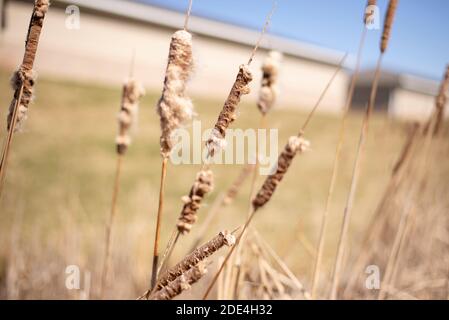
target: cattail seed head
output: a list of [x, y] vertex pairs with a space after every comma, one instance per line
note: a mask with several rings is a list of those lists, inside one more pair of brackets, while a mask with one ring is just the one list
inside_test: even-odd
[[278, 94], [278, 76], [280, 64], [282, 57], [282, 53], [275, 51], [270, 51], [262, 66], [263, 77], [262, 78], [261, 87], [258, 100], [257, 105], [259, 109], [262, 114], [266, 114], [272, 107], [275, 101]]
[[186, 94], [186, 84], [189, 78], [193, 68], [192, 45], [192, 38], [191, 34], [184, 30], [179, 30], [174, 33], [171, 39], [168, 61], [162, 95], [157, 105], [157, 112], [160, 118], [161, 134], [160, 141], [162, 157], [168, 157], [173, 146], [172, 135], [173, 131], [181, 126], [193, 117], [193, 105], [190, 99]]
[[[28, 108], [34, 97], [34, 86], [36, 78], [36, 73], [32, 70], [25, 70], [21, 68], [14, 73], [11, 82], [12, 89], [14, 90], [14, 97], [10, 104], [9, 111], [7, 118], [7, 127], [9, 131], [12, 123], [12, 119], [15, 107], [20, 96], [20, 101], [18, 102], [18, 106], [16, 120], [16, 124], [13, 131], [18, 131], [22, 128], [23, 124], [27, 118], [27, 114]], [[20, 91], [22, 87], [22, 94], [20, 95]]]
[[40, 35], [43, 24], [44, 19], [49, 7], [49, 0], [35, 0], [34, 8], [29, 27], [25, 48], [25, 52], [22, 65], [22, 68], [30, 72], [33, 68], [35, 57], [37, 50]]
[[162, 288], [149, 296], [148, 300], [170, 300], [185, 291], [191, 288], [191, 285], [199, 281], [207, 272], [207, 261], [201, 261], [195, 265]]
[[118, 116], [118, 122], [119, 128], [116, 140], [117, 150], [117, 154], [125, 154], [129, 145], [131, 141], [130, 132], [133, 125], [136, 119], [138, 111], [139, 100], [145, 93], [145, 91], [141, 84], [132, 79], [130, 79], [123, 84], [121, 107]]
[[364, 15], [364, 19], [363, 20], [365, 25], [367, 24], [367, 20], [368, 18], [371, 14], [371, 12], [367, 12], [367, 8], [368, 10], [370, 6], [376, 6], [377, 2], [377, 0], [368, 0], [366, 6]]
[[[49, 0], [35, 0], [32, 16], [30, 22], [25, 45], [25, 51], [21, 66], [13, 75], [11, 82], [12, 87], [14, 91], [14, 97], [10, 104], [9, 111], [7, 118], [7, 128], [10, 129], [12, 123], [15, 106], [18, 105], [15, 129], [13, 130], [17, 131], [20, 130], [27, 117], [27, 113], [29, 105], [33, 98], [33, 89], [36, 78], [36, 74], [33, 70], [34, 63], [44, 19], [49, 7]], [[23, 91], [19, 101], [17, 101], [19, 98], [21, 89]]]
[[250, 90], [248, 85], [252, 80], [252, 75], [247, 65], [241, 65], [235, 81], [226, 101], [208, 140], [207, 139], [206, 146], [208, 149], [208, 154], [212, 156], [219, 150], [225, 146], [225, 141], [226, 131], [229, 126], [236, 118], [236, 111], [242, 95], [249, 94]]
[[177, 227], [179, 232], [183, 234], [188, 233], [197, 219], [197, 215], [196, 214], [201, 205], [201, 203], [206, 194], [212, 191], [213, 187], [213, 172], [210, 170], [202, 170], [197, 173], [195, 181], [190, 191], [189, 195], [182, 198], [184, 205], [180, 216], [178, 220]]
[[388, 6], [385, 18], [384, 26], [382, 35], [380, 48], [382, 53], [386, 51], [390, 37], [391, 37], [391, 31], [394, 19], [394, 18], [398, 3], [398, 0], [390, 0]]
[[216, 252], [224, 246], [233, 246], [236, 240], [234, 236], [227, 231], [222, 231], [216, 236], [205, 244], [198, 248], [188, 255], [180, 262], [172, 268], [164, 272], [159, 279], [156, 285], [156, 290], [160, 290], [169, 283], [188, 270], [193, 266], [204, 260]]
[[292, 162], [293, 159], [297, 153], [301, 153], [305, 151], [310, 145], [309, 141], [306, 140], [300, 136], [291, 136], [288, 141], [284, 149], [278, 158], [277, 167], [276, 172], [271, 175], [267, 177], [264, 183], [259, 191], [254, 198], [252, 202], [254, 210], [256, 210], [265, 205], [271, 198], [275, 190], [285, 175]]

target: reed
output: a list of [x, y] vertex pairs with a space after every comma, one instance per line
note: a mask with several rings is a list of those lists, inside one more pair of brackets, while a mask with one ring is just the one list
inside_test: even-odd
[[121, 167], [122, 169], [123, 158], [126, 153], [131, 142], [131, 130], [136, 121], [138, 111], [139, 101], [144, 94], [145, 91], [141, 84], [131, 78], [124, 83], [122, 91], [122, 97], [120, 109], [118, 116], [118, 133], [116, 139], [116, 145], [117, 161], [111, 205], [109, 219], [106, 226], [105, 249], [103, 266], [101, 280], [100, 296], [102, 299], [105, 288], [106, 290], [107, 281], [111, 268], [112, 263], [111, 258], [112, 240], [114, 223], [117, 209], [117, 202], [120, 185]]
[[190, 289], [191, 285], [199, 281], [207, 272], [207, 264], [206, 260], [199, 262], [194, 266], [189, 269], [172, 281], [158, 291], [155, 292], [148, 297], [148, 300], [170, 300], [172, 299], [184, 291]]
[[[208, 162], [215, 153], [225, 147], [226, 130], [237, 117], [237, 108], [240, 102], [242, 96], [250, 92], [249, 85], [253, 78], [249, 68], [259, 47], [261, 41], [269, 25], [277, 3], [275, 2], [265, 21], [265, 23], [261, 33], [252, 51], [248, 62], [239, 66], [239, 70], [235, 80], [222, 109], [207, 141], [206, 142], [206, 147], [208, 152], [206, 158], [206, 163], [202, 166], [201, 171], [208, 170], [209, 166]], [[159, 269], [161, 270], [170, 256], [179, 238], [181, 233], [177, 226], [178, 230], [173, 231], [164, 253]], [[199, 208], [202, 197], [195, 207], [195, 213]]]
[[358, 48], [355, 68], [352, 77], [340, 124], [337, 144], [333, 164], [332, 172], [324, 211], [322, 217], [317, 248], [317, 253], [315, 259], [312, 280], [312, 290], [311, 288], [312, 299], [316, 299], [319, 280], [321, 272], [321, 265], [324, 248], [326, 233], [328, 222], [328, 216], [338, 174], [341, 152], [344, 141], [344, 137], [346, 130], [347, 117], [351, 106], [356, 84], [358, 78], [360, 67], [361, 59], [365, 42], [367, 30], [366, 26], [368, 17], [367, 11], [369, 6], [376, 5], [377, 1], [375, 0], [369, 0], [366, 6], [364, 18], [364, 24], [360, 39]]
[[393, 21], [397, 6], [397, 0], [390, 0], [388, 6], [382, 35], [380, 45], [380, 52], [371, 89], [369, 101], [367, 105], [362, 123], [353, 171], [350, 188], [343, 215], [343, 221], [338, 241], [337, 254], [334, 265], [330, 295], [330, 299], [334, 300], [337, 299], [338, 290], [343, 260], [343, 256], [346, 249], [346, 244], [353, 204], [360, 174], [362, 158], [365, 150], [366, 137], [368, 133], [369, 123], [370, 117], [374, 108], [380, 74], [383, 55], [384, 55], [390, 38]]
[[317, 101], [315, 105], [309, 113], [302, 126], [298, 134], [290, 137], [284, 149], [279, 156], [275, 172], [267, 177], [264, 183], [252, 201], [252, 206], [249, 210], [248, 217], [244, 224], [241, 232], [237, 238], [236, 243], [229, 251], [220, 267], [214, 276], [205, 293], [203, 296], [203, 300], [207, 299], [220, 274], [230, 258], [235, 248], [239, 246], [240, 242], [257, 211], [269, 201], [270, 201], [278, 185], [284, 177], [296, 154], [304, 152], [309, 147], [310, 143], [303, 138], [304, 132], [330, 86], [338, 73], [342, 67], [347, 55], [345, 53], [339, 64]]
[[166, 179], [168, 159], [173, 146], [173, 132], [193, 117], [193, 105], [191, 99], [187, 96], [186, 91], [187, 82], [191, 75], [193, 68], [192, 41], [192, 36], [187, 30], [189, 18], [191, 14], [192, 4], [193, 0], [190, 0], [184, 23], [184, 29], [176, 31], [172, 36], [170, 44], [168, 59], [162, 95], [157, 104], [157, 112], [160, 118], [161, 135], [160, 139], [161, 153], [162, 159], [158, 207], [156, 219], [156, 224], [155, 237], [153, 249], [153, 261], [151, 279], [151, 287], [155, 284], [158, 272], [159, 250], [160, 231], [162, 220], [164, 201], [165, 179]]
[[155, 286], [149, 289], [143, 296], [148, 297], [153, 293], [151, 292], [156, 292], [160, 290], [176, 279], [178, 277], [200, 262], [204, 260], [216, 252], [224, 246], [233, 246], [235, 243], [235, 238], [232, 234], [225, 230], [221, 232], [216, 236], [203, 245], [196, 249], [191, 253], [184, 257], [183, 260], [170, 269], [165, 271], [159, 278]]
[[435, 121], [436, 121], [433, 133], [436, 136], [440, 131], [444, 117], [445, 112], [445, 108], [447, 101], [448, 97], [449, 83], [449, 65], [447, 65], [443, 78], [440, 84], [439, 91], [436, 99], [435, 106]]
[[36, 73], [33, 68], [39, 42], [41, 32], [43, 27], [44, 19], [49, 7], [49, 0], [35, 0], [33, 10], [28, 29], [25, 45], [25, 51], [21, 65], [13, 75], [11, 82], [12, 89], [14, 90], [14, 95], [9, 108], [9, 112], [7, 116], [7, 127], [8, 133], [2, 150], [2, 154], [0, 164], [0, 195], [2, 191], [6, 172], [9, 153], [12, 143], [14, 133], [21, 129], [26, 119], [29, 106], [33, 98], [34, 88], [36, 77]]

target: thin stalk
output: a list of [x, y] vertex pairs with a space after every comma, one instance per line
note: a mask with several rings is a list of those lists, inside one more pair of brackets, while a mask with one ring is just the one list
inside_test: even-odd
[[192, 8], [193, 0], [190, 0], [189, 3], [189, 5], [185, 16], [185, 20], [183, 29], [186, 31], [187, 31], [188, 24], [190, 16], [191, 16], [191, 12]]
[[120, 185], [121, 167], [122, 169], [123, 155], [118, 153], [117, 160], [116, 169], [114, 183], [109, 220], [106, 227], [105, 250], [103, 265], [101, 281], [100, 294], [100, 298], [103, 298], [104, 292], [106, 288], [108, 278], [111, 268], [112, 261], [111, 260], [112, 238], [113, 227], [117, 209], [117, 202]]
[[339, 239], [336, 259], [334, 267], [330, 298], [333, 300], [337, 299], [337, 292], [339, 283], [339, 279], [342, 267], [344, 253], [346, 249], [346, 242], [355, 195], [357, 188], [360, 173], [362, 158], [364, 153], [366, 138], [368, 131], [370, 118], [375, 101], [380, 74], [381, 65], [383, 56], [382, 52], [378, 59], [374, 78], [369, 102], [367, 106], [365, 115], [363, 119], [357, 151], [353, 171], [350, 189], [343, 215], [343, 222]]
[[158, 274], [159, 247], [160, 233], [161, 221], [163, 209], [164, 201], [164, 195], [165, 183], [167, 171], [167, 166], [168, 158], [164, 157], [162, 161], [160, 182], [159, 195], [158, 209], [157, 214], [156, 227], [154, 244], [153, 255], [152, 273], [151, 282], [151, 289], [155, 286]]
[[355, 87], [359, 72], [362, 53], [365, 41], [367, 29], [364, 26], [363, 29], [358, 49], [356, 65], [351, 82], [345, 107], [343, 113], [340, 125], [338, 141], [336, 148], [334, 161], [333, 164], [332, 174], [329, 186], [325, 209], [323, 213], [319, 237], [318, 247], [314, 265], [312, 283], [312, 299], [316, 298], [318, 282], [321, 271], [321, 263], [324, 249], [325, 237], [328, 221], [328, 215], [338, 173], [340, 157], [343, 144], [346, 127], [347, 116], [352, 103]]
[[8, 159], [9, 153], [13, 138], [18, 113], [17, 112], [22, 97], [24, 85], [23, 87], [23, 83], [20, 88], [18, 97], [14, 106], [13, 115], [11, 124], [10, 129], [8, 132], [7, 138], [4, 144], [0, 166], [0, 198], [3, 188]]

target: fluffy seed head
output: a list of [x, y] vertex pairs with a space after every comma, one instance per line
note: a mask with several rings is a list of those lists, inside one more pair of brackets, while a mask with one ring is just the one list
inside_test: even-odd
[[168, 61], [162, 95], [157, 104], [157, 112], [160, 118], [161, 134], [160, 141], [162, 157], [167, 157], [172, 149], [173, 145], [172, 137], [173, 131], [180, 127], [193, 117], [193, 105], [186, 93], [186, 85], [193, 68], [192, 47], [192, 39], [191, 34], [184, 30], [179, 30], [174, 33], [171, 39]]
[[123, 84], [121, 107], [118, 116], [118, 123], [119, 127], [118, 132], [116, 139], [117, 150], [118, 154], [123, 154], [126, 152], [129, 145], [131, 141], [130, 133], [132, 126], [136, 120], [138, 111], [139, 100], [145, 93], [143, 86], [134, 80], [130, 79]]
[[276, 51], [270, 51], [262, 66], [263, 77], [262, 78], [261, 87], [258, 100], [257, 105], [262, 114], [266, 114], [272, 107], [277, 97], [278, 93], [278, 76], [280, 64], [282, 58], [282, 54]]

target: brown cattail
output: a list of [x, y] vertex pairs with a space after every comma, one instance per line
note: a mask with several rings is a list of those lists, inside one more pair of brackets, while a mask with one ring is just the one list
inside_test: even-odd
[[[33, 98], [33, 89], [36, 77], [33, 67], [38, 45], [40, 34], [43, 26], [43, 22], [49, 6], [49, 0], [35, 0], [33, 12], [30, 22], [25, 47], [25, 51], [22, 63], [18, 70], [14, 74], [11, 82], [13, 90], [15, 91], [13, 100], [10, 105], [9, 112], [7, 119], [7, 128], [10, 129], [12, 123], [15, 105], [18, 104], [15, 131], [20, 130], [20, 129], [26, 119], [29, 105]], [[20, 98], [20, 101], [16, 101]]]
[[373, 14], [372, 10], [371, 12], [366, 11], [372, 6], [376, 6], [377, 2], [377, 0], [368, 0], [367, 3], [365, 10], [364, 18], [363, 20], [365, 25], [367, 24], [368, 20], [368, 18]]
[[438, 95], [436, 99], [436, 115], [434, 133], [438, 133], [439, 130], [444, 117], [445, 106], [447, 102], [447, 98], [448, 98], [447, 94], [449, 87], [449, 65], [447, 65], [445, 74], [440, 84], [439, 91]]
[[186, 94], [186, 83], [190, 76], [193, 67], [192, 48], [192, 37], [190, 33], [184, 30], [179, 30], [174, 33], [171, 39], [168, 61], [162, 95], [157, 105], [157, 111], [160, 117], [161, 135], [160, 139], [161, 153], [163, 157], [168, 157], [173, 145], [172, 138], [172, 132], [191, 119], [193, 114], [193, 106], [191, 100]]
[[283, 178], [292, 162], [293, 159], [297, 153], [301, 153], [305, 151], [310, 145], [309, 141], [306, 140], [300, 136], [291, 136], [288, 141], [284, 149], [278, 158], [277, 167], [276, 172], [271, 175], [267, 177], [263, 185], [255, 197], [252, 202], [254, 210], [256, 210], [265, 205], [271, 198], [277, 186]]
[[257, 105], [262, 114], [266, 114], [272, 107], [275, 101], [278, 94], [278, 76], [280, 64], [282, 57], [282, 53], [275, 51], [270, 51], [262, 66], [263, 77], [262, 78], [261, 87], [258, 100]]
[[178, 220], [177, 227], [179, 232], [183, 234], [188, 233], [197, 219], [196, 213], [200, 207], [202, 199], [204, 198], [206, 194], [212, 191], [213, 187], [213, 171], [206, 169], [198, 172], [194, 183], [190, 191], [189, 195], [182, 198], [184, 205], [180, 216]]
[[188, 255], [180, 262], [172, 268], [166, 271], [159, 279], [156, 285], [156, 290], [160, 290], [169, 283], [171, 282], [191, 268], [207, 258], [224, 246], [233, 246], [235, 243], [235, 238], [232, 234], [227, 231], [222, 231], [210, 241], [198, 248]]
[[208, 154], [212, 156], [219, 150], [225, 146], [225, 141], [226, 131], [229, 126], [236, 118], [236, 110], [242, 95], [249, 94], [250, 90], [248, 85], [252, 80], [252, 75], [247, 65], [240, 65], [237, 77], [220, 114], [208, 140], [207, 139], [206, 145], [208, 149]]
[[149, 296], [148, 300], [170, 300], [172, 299], [184, 291], [190, 289], [192, 284], [193, 284], [200, 280], [207, 272], [207, 261], [199, 261], [196, 265], [192, 267], [162, 288]]
[[123, 154], [126, 152], [129, 145], [131, 141], [130, 135], [130, 131], [133, 124], [137, 116], [139, 100], [145, 93], [144, 89], [139, 83], [132, 79], [129, 79], [123, 86], [121, 106], [118, 117], [118, 121], [119, 127], [118, 134], [116, 139], [117, 151], [118, 154]]
[[388, 6], [385, 18], [383, 31], [381, 40], [381, 44], [380, 48], [382, 53], [386, 51], [391, 34], [391, 30], [393, 23], [396, 10], [398, 2], [398, 0], [390, 0]]

